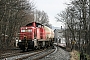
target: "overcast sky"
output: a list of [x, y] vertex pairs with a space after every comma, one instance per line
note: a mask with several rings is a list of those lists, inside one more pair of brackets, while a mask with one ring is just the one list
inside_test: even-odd
[[64, 3], [69, 3], [71, 1], [69, 0], [34, 0], [35, 4], [37, 9], [41, 11], [43, 10], [44, 11], [48, 14], [50, 23], [51, 24], [56, 27], [60, 27], [64, 25], [63, 24], [59, 22], [56, 21], [55, 17], [57, 14], [58, 13], [59, 13], [64, 10], [65, 10], [65, 9], [67, 5]]

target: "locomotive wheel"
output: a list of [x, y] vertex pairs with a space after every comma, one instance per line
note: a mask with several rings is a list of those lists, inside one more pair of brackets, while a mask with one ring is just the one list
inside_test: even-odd
[[25, 52], [25, 48], [23, 47], [22, 51], [23, 49], [23, 52]]
[[33, 48], [36, 50], [39, 48], [36, 46]]

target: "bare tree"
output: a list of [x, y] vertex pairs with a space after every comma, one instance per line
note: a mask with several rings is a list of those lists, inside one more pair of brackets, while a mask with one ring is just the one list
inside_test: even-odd
[[[0, 37], [0, 42], [1, 46], [0, 44], [1, 47], [0, 48], [4, 48], [7, 47], [12, 46], [12, 43], [13, 45], [15, 40], [13, 40], [17, 33], [18, 33], [20, 25], [21, 26], [26, 24], [23, 23], [26, 23], [31, 20], [32, 17], [33, 20], [33, 14], [31, 14], [33, 11], [34, 7], [33, 2], [30, 3], [26, 0], [0, 0], [0, 12], [1, 10], [0, 15], [0, 35], [1, 39]], [[28, 17], [29, 15], [30, 17], [30, 18]], [[26, 18], [27, 17], [29, 18]]]
[[34, 17], [35, 15], [35, 21], [45, 25], [49, 27], [51, 27], [51, 25], [49, 23], [49, 19], [47, 18], [49, 18], [47, 14], [43, 11], [36, 10], [34, 11], [35, 13]]

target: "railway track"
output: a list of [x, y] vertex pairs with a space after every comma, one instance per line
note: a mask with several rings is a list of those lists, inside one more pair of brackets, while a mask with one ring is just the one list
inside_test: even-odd
[[33, 56], [46, 50], [41, 50], [39, 51], [26, 54], [23, 55], [25, 56], [22, 56], [14, 60], [22, 60], [27, 58], [31, 56]]
[[32, 60], [38, 60], [42, 58], [55, 51], [55, 49], [45, 49], [45, 50], [34, 53], [31, 54], [17, 59], [15, 60], [29, 60], [27, 59]]
[[42, 58], [51, 53], [56, 49], [54, 49], [48, 48], [50, 49], [46, 49], [42, 50], [43, 49], [39, 50], [32, 51], [26, 52], [20, 52], [22, 51], [15, 53], [7, 53], [3, 54], [0, 56], [0, 60], [19, 60], [28, 59], [28, 58], [32, 60], [36, 60]]
[[20, 51], [16, 53], [7, 53], [3, 54], [0, 56], [0, 60], [6, 60], [4, 59], [9, 60], [14, 60], [24, 56], [25, 55], [27, 55], [31, 54], [32, 56], [33, 52], [35, 52], [36, 53], [41, 51], [43, 50], [37, 50], [33, 51], [25, 52]]
[[4, 59], [5, 58], [14, 56], [22, 54], [23, 53], [19, 53], [21, 52], [20, 49], [17, 53], [16, 51], [5, 53], [0, 55], [0, 59]]

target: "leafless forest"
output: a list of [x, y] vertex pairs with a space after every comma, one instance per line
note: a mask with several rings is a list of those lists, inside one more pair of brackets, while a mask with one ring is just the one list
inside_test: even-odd
[[63, 10], [60, 14], [59, 12], [56, 17], [57, 21], [61, 21], [61, 22], [65, 23], [65, 30], [64, 31], [66, 39], [67, 44], [67, 48], [68, 47], [81, 51], [82, 51], [82, 50], [90, 55], [90, 0], [73, 0], [73, 2], [72, 0], [70, 4], [65, 3], [67, 4], [65, 5], [69, 5], [68, 6], [64, 12]]

